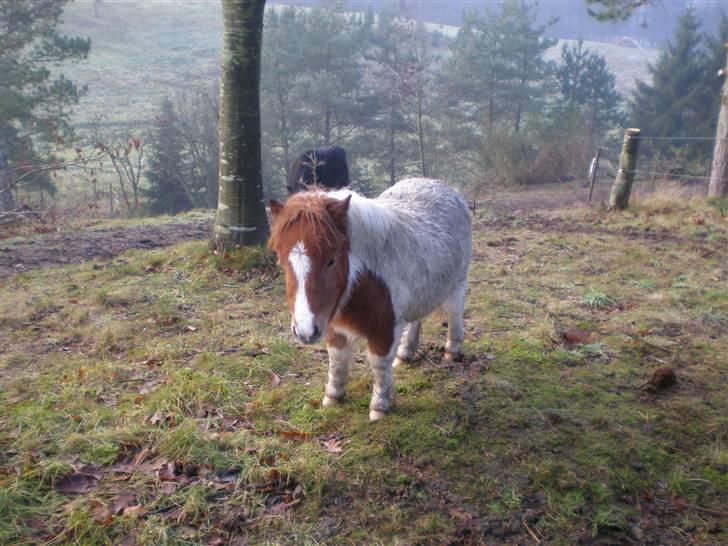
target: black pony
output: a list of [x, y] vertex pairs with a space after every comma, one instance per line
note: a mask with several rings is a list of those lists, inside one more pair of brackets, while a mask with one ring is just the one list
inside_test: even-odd
[[350, 180], [346, 153], [344, 149], [336, 146], [326, 146], [305, 151], [295, 160], [291, 167], [287, 183], [288, 195], [303, 191], [313, 185], [337, 190], [350, 184]]

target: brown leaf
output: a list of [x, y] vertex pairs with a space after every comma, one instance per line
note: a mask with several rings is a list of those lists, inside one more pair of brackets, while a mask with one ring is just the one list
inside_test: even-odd
[[112, 472], [120, 474], [132, 474], [136, 469], [136, 465], [126, 462], [118, 462], [111, 466], [110, 469]]
[[110, 515], [117, 515], [123, 512], [131, 506], [136, 506], [136, 494], [129, 492], [124, 492], [114, 497], [109, 504], [107, 510]]
[[336, 454], [341, 453], [343, 449], [342, 446], [343, 445], [342, 441], [334, 438], [321, 442], [325, 450], [330, 453]]
[[273, 372], [270, 379], [270, 386], [273, 387], [280, 385], [281, 381], [281, 378], [277, 374]]
[[188, 326], [185, 326], [185, 331], [190, 332], [194, 332], [198, 330], [198, 328], [190, 325], [186, 325]]
[[161, 485], [159, 489], [160, 492], [166, 495], [169, 495], [175, 492], [177, 488], [178, 487], [176, 483], [172, 481], [166, 481], [161, 484]]
[[657, 389], [665, 389], [677, 383], [677, 377], [675, 371], [670, 368], [657, 368], [648, 382], [648, 384]]
[[220, 535], [216, 534], [212, 534], [207, 536], [205, 540], [207, 541], [204, 543], [208, 546], [221, 546], [227, 543], [225, 541]]
[[571, 346], [580, 344], [589, 343], [593, 338], [593, 334], [581, 329], [577, 327], [575, 327], [566, 331], [563, 335], [563, 341], [567, 346], [571, 345]]
[[149, 448], [145, 447], [136, 455], [132, 463], [135, 467], [138, 466], [144, 461], [151, 451]]
[[159, 425], [163, 426], [168, 425], [173, 425], [175, 418], [175, 414], [171, 412], [167, 412], [157, 411], [148, 419], [151, 425]]
[[174, 481], [178, 480], [179, 476], [175, 474], [176, 470], [176, 464], [173, 462], [167, 462], [160, 467], [158, 471], [158, 476], [160, 480], [165, 481]]
[[312, 439], [312, 434], [300, 431], [280, 431], [280, 435], [287, 439], [291, 440], [306, 441]]
[[95, 477], [80, 473], [74, 473], [63, 478], [55, 484], [55, 488], [62, 493], [71, 494], [83, 494], [95, 489], [98, 484], [99, 479]]

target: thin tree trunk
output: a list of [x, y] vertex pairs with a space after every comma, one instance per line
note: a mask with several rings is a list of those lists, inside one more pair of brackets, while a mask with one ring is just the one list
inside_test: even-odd
[[7, 212], [15, 209], [14, 197], [12, 192], [13, 178], [9, 171], [9, 167], [7, 142], [4, 138], [0, 138], [0, 212]]
[[263, 203], [260, 110], [260, 74], [264, 0], [222, 0], [224, 31], [222, 59], [222, 73], [220, 85], [220, 114], [219, 129], [220, 139], [219, 190], [218, 207], [211, 245], [220, 251], [238, 245], [252, 245], [265, 242], [270, 234], [265, 207]]
[[396, 108], [394, 102], [392, 104], [390, 116], [390, 128], [389, 135], [390, 139], [389, 146], [389, 164], [390, 186], [394, 185], [396, 180], [395, 159], [396, 146], [395, 139], [395, 122]]
[[[728, 195], [728, 59], [727, 57], [726, 66], [721, 72], [724, 79], [721, 98], [721, 105], [716, 133], [715, 144], [711, 169], [711, 176], [708, 189], [708, 197], [722, 197]], [[728, 48], [728, 42], [724, 45]]]
[[423, 116], [423, 110], [422, 105], [423, 99], [422, 94], [421, 83], [418, 83], [416, 95], [416, 108], [418, 140], [421, 172], [423, 177], [427, 177], [427, 172], [425, 160], [424, 141]]

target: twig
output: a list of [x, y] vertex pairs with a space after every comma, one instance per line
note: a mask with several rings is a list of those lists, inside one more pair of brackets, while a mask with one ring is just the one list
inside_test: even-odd
[[673, 351], [664, 347], [655, 344], [645, 340], [641, 337], [637, 335], [625, 332], [622, 332], [624, 335], [642, 343], [653, 348], [661, 350], [668, 354], [672, 356], [673, 355]]
[[536, 542], [537, 544], [541, 544], [541, 541], [525, 520], [525, 518], [522, 518], [522, 522], [524, 526], [528, 532]]

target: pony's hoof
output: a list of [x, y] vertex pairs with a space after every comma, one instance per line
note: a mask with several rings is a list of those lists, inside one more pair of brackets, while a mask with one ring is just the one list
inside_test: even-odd
[[322, 402], [322, 406], [327, 408], [329, 407], [333, 407], [339, 404], [340, 400], [339, 398], [336, 398], [325, 395]]
[[387, 414], [387, 413], [382, 411], [376, 410], [370, 410], [369, 414], [369, 418], [371, 422], [379, 421], [380, 420], [384, 418]]
[[444, 360], [448, 362], [454, 362], [459, 360], [461, 356], [461, 352], [457, 352], [445, 351], [444, 356]]

